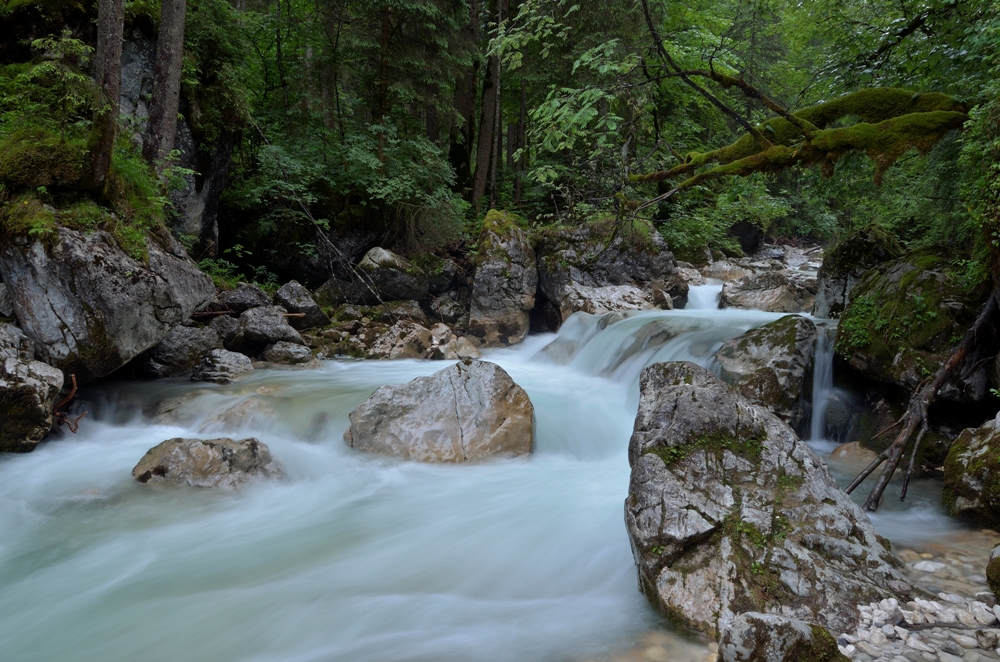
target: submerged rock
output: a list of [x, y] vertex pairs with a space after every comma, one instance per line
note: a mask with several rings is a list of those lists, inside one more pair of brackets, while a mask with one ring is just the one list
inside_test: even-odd
[[839, 318], [846, 306], [851, 293], [860, 281], [865, 272], [878, 265], [897, 258], [903, 253], [902, 246], [888, 233], [873, 225], [852, 233], [826, 256], [819, 270], [817, 280], [817, 291], [813, 312], [816, 317], [825, 318]]
[[172, 239], [147, 240], [148, 263], [139, 261], [123, 252], [111, 235], [103, 231], [84, 233], [59, 227], [51, 241], [7, 241], [0, 248], [0, 272], [11, 293], [17, 318], [25, 332], [35, 343], [39, 358], [67, 374], [75, 374], [79, 383], [84, 384], [109, 374], [156, 344], [200, 306], [211, 299], [215, 292], [212, 282], [186, 255], [183, 248]]
[[230, 384], [238, 375], [254, 370], [250, 358], [242, 354], [222, 349], [211, 350], [194, 370], [191, 379], [195, 381], [206, 381], [221, 384]]
[[235, 487], [253, 478], [279, 478], [283, 475], [280, 468], [273, 460], [267, 446], [253, 437], [237, 441], [225, 438], [207, 440], [175, 438], [163, 442], [149, 450], [132, 471], [133, 477], [141, 483], [169, 483], [199, 487]]
[[528, 332], [530, 324], [529, 311], [535, 306], [535, 295], [538, 278], [534, 252], [525, 233], [507, 213], [491, 210], [485, 217], [479, 239], [479, 254], [472, 287], [469, 320], [469, 332], [482, 339], [487, 346], [509, 345], [520, 342]]
[[822, 627], [796, 619], [769, 613], [748, 612], [737, 616], [723, 626], [719, 644], [719, 658], [725, 662], [849, 662], [848, 658], [839, 651], [837, 642], [831, 634]]
[[812, 320], [796, 315], [790, 315], [726, 341], [715, 355], [720, 369], [720, 377], [751, 402], [767, 408], [797, 430], [809, 421], [817, 329]]
[[8, 324], [0, 324], [0, 415], [3, 419], [0, 425], [0, 452], [30, 452], [50, 432], [53, 422], [53, 408], [64, 384], [64, 377], [61, 371], [46, 364], [33, 359], [34, 349], [31, 342], [18, 327]]
[[143, 372], [152, 377], [166, 377], [192, 370], [212, 349], [222, 349], [222, 341], [216, 330], [210, 327], [191, 327], [180, 325], [171, 330], [164, 339], [148, 351], [141, 365]]
[[730, 307], [788, 313], [809, 312], [813, 307], [817, 284], [816, 277], [805, 273], [781, 269], [783, 270], [767, 271], [744, 277], [736, 281], [728, 282], [723, 285], [720, 301], [720, 308]]
[[675, 621], [708, 634], [719, 635], [736, 615], [747, 612], [777, 613], [842, 632], [858, 623], [856, 604], [887, 595], [905, 596], [913, 590], [896, 560], [863, 512], [838, 486], [823, 463], [778, 417], [733, 392], [710, 372], [692, 363], [656, 363], [640, 373], [641, 398], [628, 453], [632, 471], [625, 511], [626, 524], [639, 574], [640, 587], [653, 604]]
[[994, 527], [1000, 526], [1000, 428], [1000, 416], [978, 428], [965, 430], [953, 441], [944, 465], [944, 481], [943, 500], [951, 515], [983, 526]]
[[301, 330], [325, 326], [330, 323], [330, 320], [313, 299], [308, 290], [296, 281], [292, 280], [278, 289], [273, 298], [274, 304], [282, 307], [289, 313], [296, 315], [305, 315], [301, 317], [289, 317], [289, 324], [297, 330]]
[[350, 414], [351, 424], [344, 437], [348, 445], [359, 450], [426, 462], [465, 462], [497, 457], [511, 457], [532, 452], [534, 426], [533, 407], [525, 391], [498, 365], [482, 361], [469, 361], [453, 365], [430, 376], [417, 378], [406, 384], [383, 386]]

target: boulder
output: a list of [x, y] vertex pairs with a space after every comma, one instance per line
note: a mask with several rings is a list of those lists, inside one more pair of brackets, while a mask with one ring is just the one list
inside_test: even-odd
[[219, 295], [217, 300], [220, 308], [238, 314], [254, 308], [271, 305], [271, 298], [266, 292], [256, 285], [241, 283], [235, 289], [224, 292]]
[[678, 277], [691, 286], [698, 286], [706, 284], [705, 278], [692, 264], [685, 262], [678, 262], [676, 272]]
[[849, 662], [849, 658], [839, 651], [837, 642], [831, 634], [822, 627], [792, 618], [769, 613], [749, 612], [737, 616], [730, 622], [725, 624], [720, 637], [718, 659], [724, 662]]
[[453, 338], [442, 344], [437, 347], [432, 348], [430, 358], [437, 360], [458, 360], [477, 359], [481, 357], [481, 352], [468, 338], [464, 337]]
[[239, 328], [239, 323], [236, 318], [225, 315], [219, 315], [212, 319], [208, 326], [217, 333], [224, 346], [230, 345], [235, 337]]
[[454, 324], [459, 322], [466, 313], [466, 309], [451, 296], [443, 296], [445, 297], [431, 299], [428, 305], [432, 318], [437, 319], [448, 324]]
[[221, 384], [230, 384], [238, 375], [254, 370], [250, 358], [242, 354], [222, 349], [211, 350], [195, 368], [191, 377], [192, 381], [206, 381]]
[[312, 351], [308, 347], [301, 345], [284, 341], [280, 341], [272, 345], [269, 345], [265, 350], [262, 355], [263, 360], [274, 363], [291, 365], [309, 362], [313, 357]]
[[608, 222], [597, 221], [566, 228], [547, 230], [540, 233], [538, 250], [539, 292], [558, 308], [563, 321], [579, 310], [578, 303], [583, 300], [578, 296], [579, 288], [602, 288], [608, 286], [631, 286], [651, 293], [650, 284], [659, 280], [658, 287], [667, 291], [671, 297], [673, 307], [682, 308], [687, 302], [688, 282], [677, 273], [676, 262], [659, 233], [649, 225], [638, 226], [631, 232], [615, 231]]
[[408, 321], [400, 321], [395, 324], [375, 340], [370, 349], [370, 357], [380, 359], [423, 358], [432, 343], [431, 332], [424, 327]]
[[458, 265], [452, 260], [447, 258], [443, 258], [433, 255], [428, 255], [422, 261], [420, 265], [427, 276], [428, 280], [428, 288], [430, 293], [436, 295], [442, 294], [450, 290], [456, 278], [460, 272]]
[[529, 311], [534, 307], [538, 276], [533, 249], [524, 231], [518, 227], [511, 214], [490, 209], [485, 218], [479, 238], [479, 250], [472, 288], [469, 318], [469, 333], [482, 339], [487, 346], [498, 346], [518, 343], [524, 338], [530, 327]]
[[1000, 544], [992, 549], [987, 566], [986, 571], [987, 582], [990, 589], [1000, 602]]
[[529, 453], [532, 449], [534, 425], [532, 404], [524, 390], [498, 365], [481, 361], [468, 361], [455, 364], [430, 376], [417, 378], [406, 384], [383, 386], [350, 414], [351, 424], [344, 437], [348, 445], [359, 450], [396, 456], [404, 459], [428, 462], [465, 462], [497, 457], [510, 457]]
[[304, 341], [298, 332], [288, 324], [284, 309], [276, 306], [266, 306], [247, 310], [240, 316], [236, 330], [232, 337], [226, 344], [226, 348], [251, 356], [259, 355], [268, 345], [282, 341], [304, 345]]
[[943, 501], [951, 515], [987, 527], [1000, 527], [1000, 428], [1000, 415], [995, 419], [991, 420], [981, 427], [966, 429], [953, 441], [944, 464], [944, 480]]
[[0, 317], [14, 320], [15, 316], [13, 301], [10, 292], [5, 283], [0, 282]]
[[818, 329], [810, 319], [796, 315], [789, 315], [726, 341], [715, 355], [721, 378], [751, 402], [769, 409], [796, 430], [802, 430], [809, 421], [811, 410], [812, 380]]
[[33, 359], [34, 349], [31, 342], [18, 327], [8, 324], [0, 324], [0, 410], [4, 421], [0, 427], [0, 452], [30, 452], [50, 432], [53, 422], [53, 409], [64, 383], [63, 372]]
[[876, 226], [872, 225], [852, 233], [826, 256], [818, 272], [817, 291], [813, 312], [814, 316], [822, 318], [839, 318], [846, 306], [851, 293], [860, 281], [865, 272], [878, 265], [900, 257], [903, 252], [902, 246], [892, 235]]
[[754, 274], [754, 270], [734, 263], [728, 260], [722, 260], [710, 263], [701, 269], [701, 275], [705, 278], [711, 278], [728, 282], [737, 281]]
[[857, 605], [892, 595], [902, 599], [913, 591], [885, 539], [878, 535], [865, 514], [839, 487], [822, 460], [777, 416], [737, 394], [709, 371], [689, 362], [651, 364], [640, 375], [640, 404], [628, 450], [632, 473], [624, 511], [641, 589], [655, 606], [681, 625], [717, 636], [736, 615], [748, 612], [776, 613], [843, 633], [858, 623]]
[[147, 240], [148, 262], [141, 262], [123, 252], [111, 234], [103, 231], [82, 233], [59, 226], [51, 239], [29, 241], [23, 238], [5, 242], [0, 249], [0, 273], [11, 294], [16, 315], [26, 334], [34, 341], [39, 359], [67, 374], [75, 374], [79, 383], [84, 384], [109, 374], [156, 344], [200, 306], [211, 300], [215, 292], [211, 279], [197, 268], [177, 242], [169, 238]]
[[[870, 269], [850, 294], [850, 301], [841, 315], [835, 346], [836, 353], [847, 360], [851, 367], [870, 379], [900, 386], [912, 390], [948, 360], [968, 328], [973, 324], [988, 293], [982, 287], [971, 293], [962, 285], [959, 273], [954, 271], [953, 260], [945, 249], [921, 249]], [[965, 358], [964, 362], [945, 383], [938, 395], [942, 399], [956, 401], [981, 401], [989, 396], [989, 360], [993, 357], [987, 344], [979, 343]]]
[[320, 306], [338, 306], [348, 303], [360, 303], [366, 299], [365, 293], [374, 303], [376, 298], [368, 289], [353, 281], [344, 280], [337, 278], [331, 278], [318, 288], [314, 293], [314, 299]]
[[274, 304], [282, 307], [291, 314], [305, 316], [289, 318], [289, 324], [297, 330], [301, 330], [325, 326], [330, 323], [330, 320], [313, 299], [308, 290], [296, 281], [292, 280], [278, 289], [273, 298]]
[[803, 272], [784, 270], [772, 270], [746, 276], [736, 281], [726, 282], [723, 286], [719, 306], [723, 308], [730, 307], [788, 313], [807, 312], [812, 309], [816, 292], [816, 278]]
[[[597, 315], [601, 315], [611, 312], [634, 310], [648, 310], [654, 308], [653, 295], [633, 285], [610, 285], [602, 287], [589, 287], [573, 283], [566, 288], [563, 303], [564, 310], [580, 311]], [[672, 301], [668, 300], [669, 304], [672, 308]]]
[[192, 370], [212, 349], [222, 349], [222, 341], [215, 329], [208, 327], [191, 327], [180, 325], [171, 330], [165, 338], [147, 352], [141, 363], [141, 370], [150, 377], [166, 377]]
[[375, 247], [368, 251], [358, 266], [359, 270], [365, 273], [370, 278], [375, 289], [383, 300], [419, 299], [427, 295], [429, 288], [427, 276], [420, 268], [398, 255], [384, 248]]
[[175, 438], [164, 441], [148, 451], [131, 472], [133, 477], [141, 483], [167, 483], [200, 487], [215, 487], [230, 488], [238, 486], [253, 478], [279, 478], [283, 475], [280, 467], [273, 460], [267, 446], [253, 437], [237, 441], [226, 438], [204, 440]]

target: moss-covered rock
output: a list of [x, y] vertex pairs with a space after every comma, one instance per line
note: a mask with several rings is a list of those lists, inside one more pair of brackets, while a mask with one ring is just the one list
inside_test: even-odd
[[860, 281], [865, 272], [878, 265], [900, 257], [903, 253], [903, 248], [891, 234], [877, 226], [872, 225], [853, 232], [827, 255], [818, 273], [818, 286], [813, 313], [816, 317], [827, 318], [839, 318], [845, 307], [850, 294]]
[[837, 632], [849, 631], [859, 621], [856, 605], [892, 595], [903, 597], [913, 590], [897, 562], [862, 510], [839, 488], [824, 464], [779, 418], [735, 393], [709, 371], [690, 363], [657, 363], [644, 369], [640, 378], [640, 402], [629, 447], [631, 478], [624, 513], [642, 590], [656, 607], [683, 626], [716, 636], [738, 615], [747, 612], [766, 612], [813, 623]]
[[848, 662], [849, 658], [840, 653], [836, 640], [825, 628], [802, 621], [773, 614], [750, 612], [738, 616], [724, 628], [720, 641], [719, 651], [721, 659], [732, 662]]
[[85, 143], [63, 140], [58, 136], [38, 128], [13, 133], [0, 143], [0, 182], [11, 188], [64, 187], [76, 186], [82, 178], [87, 161], [87, 152]]
[[799, 431], [808, 422], [811, 406], [812, 381], [817, 337], [817, 326], [809, 319], [796, 315], [789, 315], [726, 341], [716, 354], [721, 378], [751, 402], [767, 408]]
[[478, 337], [488, 346], [513, 344], [521, 341], [527, 333], [530, 325], [529, 312], [535, 305], [535, 296], [538, 280], [534, 251], [525, 231], [519, 227], [513, 214], [491, 209], [485, 216], [478, 241], [478, 253], [470, 301], [469, 332]]
[[[970, 292], [963, 288], [951, 267], [951, 258], [945, 250], [923, 248], [869, 270], [851, 294], [849, 303], [842, 315], [835, 347], [837, 354], [847, 359], [851, 366], [869, 378], [913, 389], [935, 372], [951, 355], [978, 313], [987, 292]], [[939, 395], [945, 399], [978, 401], [987, 396], [989, 366], [974, 353], [969, 353], [969, 365], [982, 364], [969, 374], [947, 382]]]
[[978, 428], [964, 430], [953, 443], [944, 464], [944, 483], [943, 500], [951, 515], [985, 526], [1000, 527], [1000, 429], [1000, 419], [990, 421]]
[[420, 299], [428, 293], [429, 283], [426, 275], [419, 267], [398, 255], [386, 249], [377, 247], [370, 250], [358, 265], [358, 269], [366, 274], [372, 286], [384, 301]]
[[988, 563], [986, 571], [988, 586], [995, 596], [1000, 600], [1000, 545], [997, 545], [992, 551]]
[[[579, 296], [581, 292], [593, 291], [610, 286], [630, 286], [646, 291], [651, 302], [658, 291], [671, 298], [670, 307], [683, 308], [687, 301], [688, 284], [677, 272], [676, 261], [658, 232], [645, 222], [636, 222], [630, 227], [616, 228], [612, 219], [597, 218], [576, 226], [548, 228], [536, 233], [540, 293], [558, 309], [563, 320], [588, 306], [597, 308], [596, 297]], [[650, 307], [641, 300], [633, 297], [636, 303], [632, 309]]]

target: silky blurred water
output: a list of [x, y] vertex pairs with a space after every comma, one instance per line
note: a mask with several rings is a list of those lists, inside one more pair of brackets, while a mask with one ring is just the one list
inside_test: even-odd
[[[487, 352], [484, 359], [499, 363], [528, 392], [536, 411], [536, 448], [531, 458], [462, 466], [427, 465], [359, 454], [342, 442], [350, 411], [382, 384], [402, 383], [447, 367], [444, 361], [332, 361], [315, 370], [262, 370], [231, 386], [196, 384], [181, 380], [106, 385], [83, 395], [89, 413], [77, 434], [47, 442], [31, 454], [0, 457], [0, 661], [66, 660], [433, 661], [560, 661], [599, 657], [628, 646], [660, 621], [639, 592], [622, 514], [630, 474], [626, 453], [638, 399], [637, 377], [642, 367], [658, 360], [692, 360], [709, 367], [720, 342], [781, 315], [705, 308], [633, 313], [614, 323], [581, 313], [567, 321], [559, 335], [535, 336], [517, 347]], [[173, 436], [261, 438], [285, 470], [283, 481], [257, 482], [235, 491], [141, 485], [129, 473], [148, 448]], [[906, 511], [880, 513], [875, 521], [888, 534], [920, 512], [908, 505]], [[676, 647], [677, 660], [704, 658], [703, 646]], [[169, 419], [156, 421], [156, 404], [177, 397]], [[692, 301], [717, 301], [718, 285], [707, 285]], [[940, 508], [927, 507], [936, 527], [941, 521]]]

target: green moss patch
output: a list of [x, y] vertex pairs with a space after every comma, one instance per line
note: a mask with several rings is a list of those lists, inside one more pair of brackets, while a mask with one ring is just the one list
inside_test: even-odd
[[35, 128], [14, 132], [0, 143], [0, 182], [9, 188], [68, 187], [76, 186], [82, 179], [86, 162], [86, 146], [83, 142], [63, 141], [59, 136], [39, 128]]

